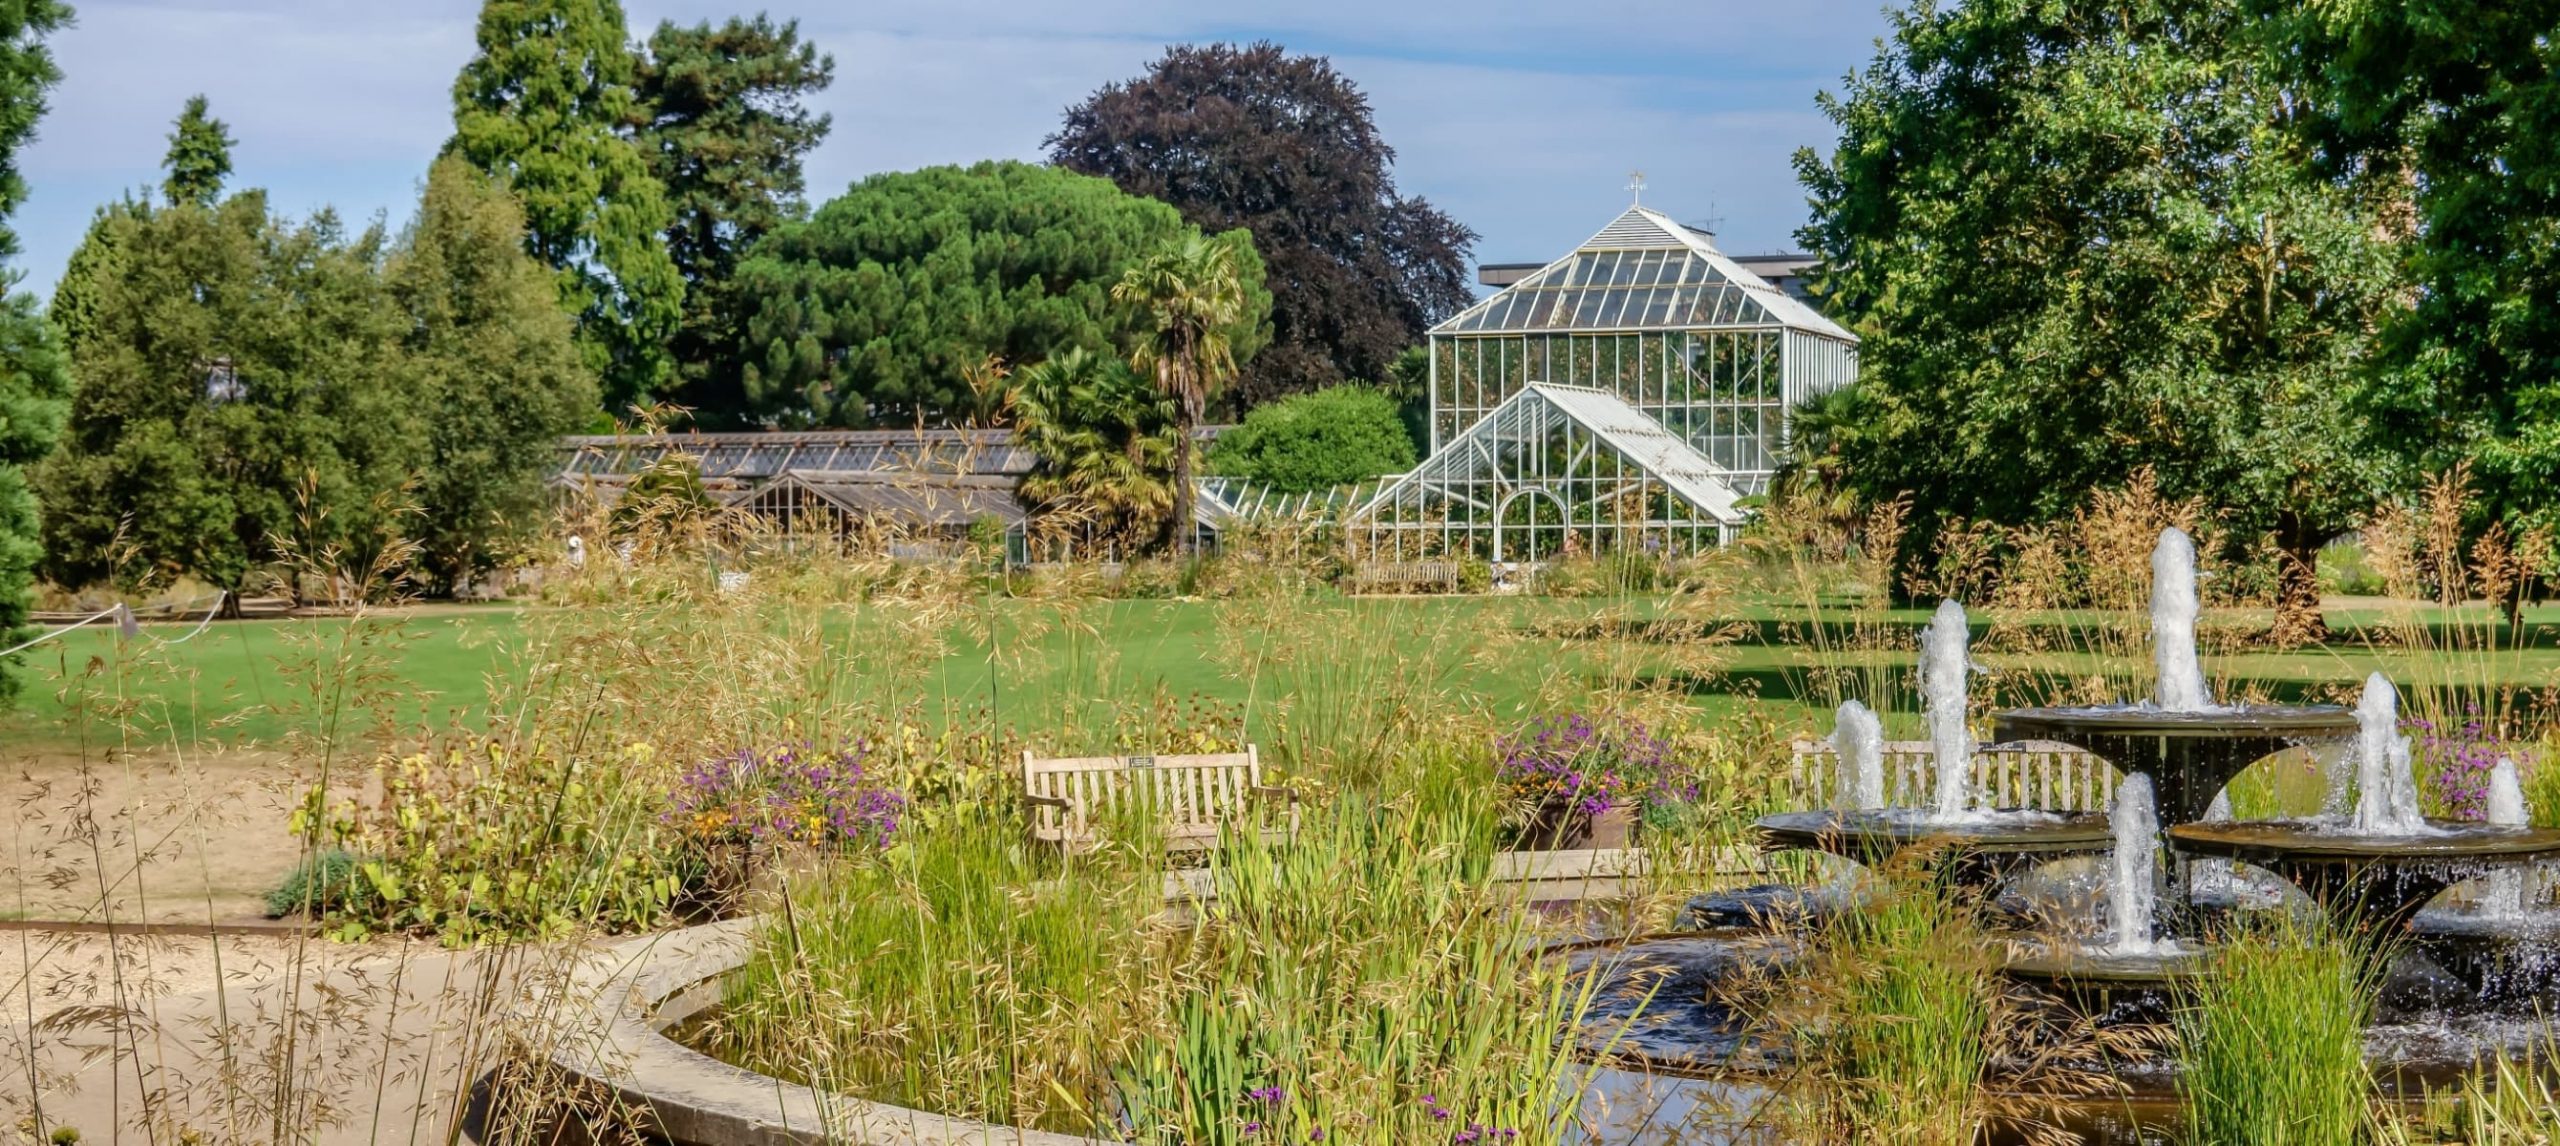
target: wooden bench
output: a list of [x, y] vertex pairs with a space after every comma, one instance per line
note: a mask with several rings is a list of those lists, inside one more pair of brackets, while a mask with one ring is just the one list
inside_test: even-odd
[[1459, 563], [1452, 561], [1389, 562], [1370, 561], [1354, 565], [1349, 578], [1351, 592], [1370, 592], [1423, 589], [1444, 592], [1457, 592], [1461, 583]]
[[1215, 848], [1223, 822], [1249, 812], [1256, 801], [1273, 801], [1286, 808], [1286, 827], [1269, 834], [1294, 833], [1299, 821], [1294, 790], [1264, 785], [1257, 747], [1249, 745], [1242, 753], [1042, 759], [1024, 752], [1024, 798], [1031, 812], [1033, 837], [1071, 852], [1088, 849], [1097, 841], [1095, 820], [1148, 808], [1161, 819], [1169, 848], [1183, 851]]
[[[2031, 740], [1980, 744], [1972, 761], [1974, 805], [1980, 809], [2020, 808], [2056, 812], [2103, 811], [2112, 798], [2118, 775], [2101, 757], [2063, 742]], [[1937, 770], [1933, 745], [1925, 741], [1886, 741], [1882, 761], [1888, 807], [1915, 807], [1933, 804]], [[1838, 769], [1836, 753], [1827, 741], [1798, 740], [1793, 743], [1791, 783], [1804, 808], [1830, 807]]]

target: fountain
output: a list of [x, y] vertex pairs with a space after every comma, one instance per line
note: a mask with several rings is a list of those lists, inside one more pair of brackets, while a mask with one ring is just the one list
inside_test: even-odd
[[2158, 828], [2152, 788], [2148, 776], [2136, 774], [2123, 780], [2110, 813], [2114, 836], [2111, 868], [2110, 905], [2111, 940], [2107, 950], [2115, 955], [2143, 955], [2159, 950], [2153, 930], [2156, 901], [2156, 853]]
[[1881, 760], [1881, 727], [1868, 707], [1853, 700], [1842, 705], [1832, 740], [1841, 757], [1840, 776], [1860, 786], [1853, 799], [1836, 810], [1776, 814], [1756, 821], [1764, 850], [1817, 849], [1874, 867], [1914, 847], [1943, 848], [1957, 882], [1976, 888], [1991, 888], [2021, 870], [2063, 855], [2098, 851], [2110, 837], [2103, 815], [2064, 816], [2039, 811], [1975, 809], [1972, 776], [1976, 744], [1966, 724], [1969, 662], [1969, 626], [1961, 604], [1944, 600], [1923, 633], [1919, 677], [1936, 770], [1928, 808], [1884, 808], [1880, 763], [1874, 764], [1872, 787], [1868, 787], [1868, 753]]
[[[2004, 971], [2101, 1024], [2164, 1021], [2175, 982], [2211, 966], [2198, 899], [2226, 906], [2229, 915], [2310, 905], [2340, 927], [2414, 936], [2382, 991], [2384, 1022], [2368, 1043], [2380, 1077], [2468, 1069], [2485, 1053], [2513, 1053], [2517, 1014], [2547, 1014], [2560, 999], [2560, 914], [2536, 903], [2534, 866], [2560, 857], [2560, 831], [2531, 828], [2514, 762], [2502, 760], [2491, 775], [2486, 823], [2427, 819], [2389, 680], [2374, 673], [2355, 706], [2217, 704], [2197, 662], [2194, 547], [2181, 531], [2166, 530], [2153, 554], [2155, 686], [2149, 699], [2129, 704], [2011, 710], [1994, 715], [1999, 740], [2063, 740], [2109, 761], [2123, 777], [2108, 813], [2076, 816], [1974, 807], [1971, 735], [1964, 721], [1968, 649], [1961, 607], [1943, 603], [1923, 639], [1920, 679], [1936, 778], [1919, 807], [1887, 808], [1876, 758], [1881, 729], [1865, 704], [1842, 704], [1832, 742], [1841, 759], [1832, 810], [1765, 817], [1758, 822], [1764, 848], [1817, 848], [1873, 865], [1915, 846], [1938, 845], [1957, 858], [1956, 876], [1985, 890], [2048, 860], [2064, 859], [2002, 897], [2029, 901], [2011, 916], [2050, 922], [2033, 933], [2004, 936]], [[2301, 819], [2235, 822], [2228, 783], [2252, 763], [2292, 747], [2334, 748], [2330, 792], [2320, 814]], [[1653, 1060], [1752, 1068], [1730, 1013], [1682, 1021], [1647, 1029], [1640, 1050]], [[1714, 951], [1669, 962], [1695, 971], [1702, 996], [1733, 986]], [[2162, 1097], [2176, 1093], [2176, 1077], [2135, 1066], [2119, 1076]], [[2483, 890], [2474, 904], [2455, 894], [2420, 912], [2450, 886], [2475, 879]], [[1732, 931], [1703, 933], [1691, 941], [1715, 945], [1741, 942]], [[1779, 929], [1794, 936], [1813, 916], [1800, 914]], [[1661, 1052], [1691, 1047], [1703, 1053], [1672, 1059]]]
[[2183, 530], [2173, 527], [2164, 530], [2152, 556], [2153, 588], [2150, 613], [2157, 678], [2155, 697], [2159, 708], [2171, 712], [2199, 712], [2211, 709], [2194, 635], [2200, 607], [2196, 590], [2195, 552], [2192, 540]]
[[[2485, 822], [2497, 827], [2530, 828], [2530, 815], [2522, 793], [2518, 772], [2512, 758], [2501, 757], [2493, 768], [2485, 816]], [[2530, 871], [2515, 867], [2505, 867], [2491, 873], [2487, 891], [2481, 902], [2479, 913], [2485, 920], [2501, 923], [2520, 923], [2526, 919], [2525, 888]]]
[[2051, 739], [2076, 745], [2108, 761], [2122, 773], [2144, 772], [2153, 778], [2164, 824], [2189, 824], [2203, 819], [2215, 796], [2252, 763], [2292, 746], [2344, 741], [2357, 727], [2347, 710], [2334, 706], [2216, 706], [2206, 689], [2195, 652], [2194, 627], [2197, 614], [2193, 543], [2181, 530], [2165, 529], [2154, 552], [2155, 593], [2151, 608], [2158, 679], [2154, 701], [2146, 703], [2010, 710], [1994, 716], [1995, 735], [2001, 739]]
[[1970, 641], [1969, 626], [1962, 606], [1951, 600], [1943, 600], [1923, 634], [1918, 680], [1924, 699], [1924, 713], [1936, 767], [1934, 810], [1939, 821], [1955, 821], [1971, 813], [1970, 784], [1975, 743], [1967, 726], [1969, 653]]
[[1837, 710], [1835, 728], [1831, 741], [1839, 763], [1834, 799], [1845, 811], [1869, 811], [1882, 809], [1885, 805], [1882, 769], [1883, 744], [1884, 740], [1881, 720], [1861, 702], [1853, 699], [1844, 702]]
[[2560, 831], [2427, 819], [2420, 810], [2407, 739], [2399, 734], [2396, 690], [2379, 672], [2369, 676], [2355, 712], [2357, 797], [2353, 815], [2343, 822], [2327, 819], [2222, 824], [2188, 823], [2169, 828], [2171, 846], [2185, 855], [2224, 858], [2266, 869], [2302, 889], [2344, 928], [2370, 927], [2396, 935], [2436, 896], [2457, 883], [2510, 869], [2520, 873], [2535, 862], [2560, 854]]

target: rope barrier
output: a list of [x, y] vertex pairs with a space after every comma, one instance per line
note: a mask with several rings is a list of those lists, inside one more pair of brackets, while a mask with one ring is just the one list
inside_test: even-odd
[[[116, 618], [120, 637], [129, 641], [141, 635], [139, 623], [127, 604], [120, 602], [105, 610], [38, 636], [11, 648], [0, 651], [0, 657], [7, 657], [46, 641], [110, 617]], [[219, 614], [222, 606], [228, 595], [227, 590], [214, 593], [214, 603], [204, 618], [185, 636], [172, 640], [154, 640], [163, 647], [184, 643], [201, 634]]]

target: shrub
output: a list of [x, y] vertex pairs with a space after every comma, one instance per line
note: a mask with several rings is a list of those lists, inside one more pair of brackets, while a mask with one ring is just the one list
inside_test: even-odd
[[362, 858], [344, 849], [329, 849], [310, 854], [296, 864], [264, 899], [268, 918], [280, 918], [300, 914], [319, 919], [360, 909], [371, 889], [361, 869]]
[[668, 787], [653, 750], [643, 743], [596, 755], [539, 744], [517, 749], [492, 741], [478, 741], [436, 754], [421, 752], [375, 764], [379, 799], [348, 799], [326, 809], [322, 789], [312, 790], [293, 824], [298, 835], [320, 823], [328, 845], [373, 857], [358, 865], [369, 888], [328, 917], [343, 937], [383, 931], [433, 932], [451, 945], [501, 938], [558, 936], [585, 925], [625, 931], [657, 924], [682, 885], [684, 855], [658, 821]]
[[1943, 889], [1923, 879], [1904, 878], [1865, 907], [1831, 923], [1817, 977], [1831, 1010], [1811, 1033], [1810, 1061], [1834, 1083], [1828, 1119], [1842, 1141], [1880, 1141], [1953, 1146], [1975, 1142], [1986, 1114], [1978, 1086], [1986, 1072], [1997, 994], [1996, 974], [1981, 929]]
[[1415, 465], [1415, 450], [1395, 401], [1379, 390], [1348, 384], [1295, 396], [1254, 408], [1240, 425], [1221, 436], [1207, 453], [1211, 472], [1248, 479], [1287, 492], [1316, 492], [1407, 469]]

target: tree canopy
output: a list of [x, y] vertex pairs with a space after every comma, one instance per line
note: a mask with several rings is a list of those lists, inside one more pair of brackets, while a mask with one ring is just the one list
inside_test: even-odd
[[388, 260], [384, 276], [403, 328], [394, 386], [418, 419], [415, 540], [430, 589], [447, 590], [512, 558], [548, 518], [542, 492], [557, 436], [575, 430], [595, 404], [595, 384], [577, 354], [571, 322], [556, 308], [549, 271], [522, 251], [524, 216], [511, 195], [458, 159], [446, 158], [431, 170], [418, 213]]
[[201, 94], [188, 98], [168, 138], [169, 148], [162, 165], [168, 174], [161, 187], [169, 203], [212, 204], [220, 195], [223, 183], [233, 170], [230, 149], [235, 143], [226, 124], [210, 115], [207, 97]]
[[633, 86], [638, 64], [628, 45], [624, 14], [616, 0], [485, 0], [475, 30], [478, 52], [462, 71], [454, 87], [456, 132], [446, 149], [505, 182], [523, 203], [527, 224], [526, 249], [558, 272], [561, 302], [575, 318], [589, 368], [603, 379], [608, 407], [618, 410], [648, 398], [670, 382], [674, 369], [668, 346], [682, 319], [684, 282], [663, 241], [674, 216], [650, 158], [625, 132], [641, 113]]
[[2302, 6], [2252, 3], [2275, 31], [2281, 58], [2310, 86], [2312, 124], [2335, 171], [2404, 189], [2413, 233], [2414, 309], [2392, 329], [2388, 347], [2399, 374], [2384, 413], [2392, 432], [2428, 444], [2427, 464], [2441, 469], [2466, 460], [2487, 514], [2515, 529], [2560, 529], [2560, 282], [2560, 156], [2545, 142], [2560, 132], [2560, 78], [2550, 46], [2560, 35], [2560, 12], [2547, 5], [2488, 4], [2473, 0], [2410, 1]]
[[678, 370], [673, 399], [693, 408], [698, 422], [721, 426], [745, 421], [743, 325], [732, 278], [746, 251], [773, 228], [806, 215], [802, 157], [826, 137], [831, 118], [808, 111], [802, 100], [825, 89], [833, 77], [833, 61], [799, 38], [796, 22], [777, 23], [760, 14], [751, 20], [734, 18], [721, 25], [663, 23], [653, 32], [635, 84], [643, 119], [637, 136], [667, 194], [674, 220], [666, 232], [668, 251], [686, 284], [684, 314], [669, 349]]
[[417, 561], [437, 589], [490, 567], [536, 525], [551, 442], [593, 408], [593, 390], [547, 268], [522, 250], [523, 224], [514, 198], [460, 159], [446, 159], [432, 170], [417, 219], [395, 244], [377, 227], [349, 236], [328, 212], [300, 224], [271, 216], [263, 192], [243, 191], [214, 204], [134, 205], [100, 214], [96, 230], [113, 257], [94, 265], [92, 319], [67, 341], [73, 379], [68, 432], [40, 471], [47, 574], [64, 584], [158, 585], [189, 576], [238, 593], [265, 573], [336, 572], [368, 566], [396, 535], [418, 543]]
[[[1130, 350], [1151, 319], [1110, 299], [1111, 287], [1141, 258], [1198, 233], [1167, 205], [1127, 194], [1106, 181], [1027, 163], [1001, 162], [874, 176], [859, 183], [806, 220], [780, 226], [742, 263], [737, 280], [747, 316], [748, 362], [742, 376], [752, 412], [759, 418], [797, 425], [848, 426], [946, 421], [973, 404], [969, 377], [992, 357], [1025, 366], [1072, 348], [1107, 356]], [[1249, 360], [1268, 337], [1262, 264], [1244, 235], [1221, 238], [1235, 249], [1247, 305], [1228, 337], [1239, 361]]]
[[[0, 303], [0, 648], [28, 638], [29, 589], [40, 557], [37, 500], [30, 489], [28, 470], [51, 452], [61, 429], [69, 380], [55, 333], [38, 312], [32, 295], [12, 289]], [[69, 22], [72, 9], [54, 0], [0, 0], [0, 261], [20, 253], [16, 233], [4, 224], [28, 194], [19, 159], [46, 110], [46, 94], [61, 77], [44, 40]], [[13, 695], [18, 685], [0, 657], [0, 700]], [[0, 284], [15, 284], [12, 272]]]
[[330, 215], [297, 226], [270, 218], [263, 193], [249, 190], [209, 207], [188, 203], [105, 216], [120, 257], [99, 290], [100, 311], [94, 326], [69, 344], [74, 380], [69, 431], [40, 474], [48, 571], [56, 581], [78, 585], [109, 578], [133, 587], [189, 575], [237, 592], [259, 566], [355, 545], [382, 526], [374, 494], [404, 482], [413, 427], [380, 377], [398, 334], [375, 273], [385, 240], [378, 229], [348, 239]]
[[1383, 390], [1352, 384], [1293, 396], [1253, 408], [1239, 425], [1221, 435], [1208, 452], [1211, 472], [1252, 480], [1286, 492], [1318, 492], [1409, 469], [1416, 463], [1415, 446], [1406, 429], [1400, 404]]
[[2396, 184], [2328, 173], [2312, 162], [2293, 120], [2303, 101], [2267, 62], [2237, 6], [2216, 0], [2147, 0], [2100, 7], [1969, 0], [1941, 7], [1925, 1], [1900, 14], [1874, 62], [1821, 104], [1841, 132], [1833, 154], [1799, 153], [1814, 212], [1800, 238], [1824, 259], [1827, 302], [1865, 337], [1858, 407], [1870, 422], [1835, 442], [1852, 481], [1875, 497], [1911, 493], [1923, 528], [1958, 517], [2014, 524], [2050, 519], [2150, 466], [2173, 497], [2202, 496], [2241, 538], [2271, 534], [2293, 556], [2288, 599], [2302, 605], [2318, 548], [2394, 487], [2405, 445], [2369, 432], [2371, 334], [2401, 305], [2387, 218]]
[[1318, 389], [1352, 377], [1377, 378], [1430, 324], [1474, 301], [1466, 274], [1475, 234], [1421, 198], [1399, 195], [1390, 170], [1395, 153], [1378, 134], [1366, 96], [1323, 57], [1291, 55], [1275, 44], [1171, 47], [1142, 78], [1105, 87], [1067, 112], [1062, 129], [1048, 140], [1052, 162], [1070, 170], [1107, 178], [1129, 193], [1172, 204], [1205, 232], [1248, 229], [1275, 283], [1272, 344], [1240, 378], [1237, 397], [1247, 406], [1285, 394]]

